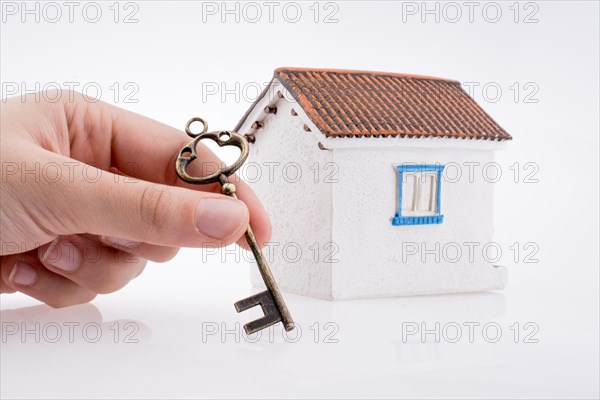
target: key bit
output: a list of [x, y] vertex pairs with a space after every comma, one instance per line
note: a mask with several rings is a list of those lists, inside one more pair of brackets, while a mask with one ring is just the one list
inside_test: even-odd
[[282, 318], [274, 302], [273, 296], [269, 290], [266, 290], [239, 301], [234, 304], [238, 313], [260, 305], [263, 311], [264, 316], [248, 323], [243, 327], [248, 335], [252, 334], [268, 327], [282, 321]]
[[[186, 182], [194, 184], [204, 184], [220, 182], [221, 186], [221, 193], [237, 199], [235, 184], [228, 181], [228, 177], [234, 173], [247, 159], [249, 152], [248, 143], [244, 136], [232, 131], [207, 132], [208, 124], [202, 118], [194, 117], [186, 124], [185, 131], [193, 140], [181, 149], [177, 158], [175, 167], [179, 177]], [[246, 241], [250, 247], [256, 261], [267, 290], [253, 295], [234, 304], [238, 313], [260, 305], [265, 316], [244, 325], [245, 332], [249, 335], [259, 331], [277, 323], [282, 322], [284, 329], [288, 331], [294, 329], [295, 325], [270, 269], [263, 255], [250, 225], [249, 225], [245, 234]], [[185, 168], [197, 157], [196, 146], [201, 139], [209, 139], [215, 141], [220, 147], [229, 146], [239, 147], [241, 153], [237, 161], [208, 175], [201, 177], [195, 177], [188, 174]], [[200, 122], [203, 126], [203, 131], [199, 133], [193, 133], [190, 126], [195, 122]]]

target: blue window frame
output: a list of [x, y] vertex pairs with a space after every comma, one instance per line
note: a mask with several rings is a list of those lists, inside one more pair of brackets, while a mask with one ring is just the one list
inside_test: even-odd
[[443, 216], [441, 213], [441, 192], [442, 172], [445, 165], [428, 165], [404, 164], [395, 166], [398, 174], [398, 208], [396, 213], [392, 219], [392, 225], [397, 226], [404, 225], [439, 224], [443, 222]]

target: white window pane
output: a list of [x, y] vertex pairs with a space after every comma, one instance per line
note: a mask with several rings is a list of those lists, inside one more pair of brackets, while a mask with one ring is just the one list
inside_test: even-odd
[[433, 174], [431, 181], [431, 184], [430, 209], [432, 213], [436, 214], [438, 213], [437, 206], [437, 184], [438, 186], [437, 178], [437, 174]]
[[430, 197], [431, 192], [430, 191], [430, 180], [428, 175], [424, 174], [419, 178], [420, 192], [417, 207], [418, 211], [429, 211]]
[[420, 185], [419, 190], [419, 196], [417, 205], [417, 209], [420, 215], [425, 215], [434, 214], [436, 211], [436, 185], [437, 175], [434, 173], [422, 173], [418, 183]]
[[402, 211], [403, 215], [407, 215], [413, 211], [415, 203], [414, 200], [416, 194], [415, 190], [415, 186], [417, 178], [415, 173], [403, 173], [402, 190]]

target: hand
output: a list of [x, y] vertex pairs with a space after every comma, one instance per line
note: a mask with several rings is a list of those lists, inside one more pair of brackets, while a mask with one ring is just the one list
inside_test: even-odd
[[[2, 171], [0, 214], [0, 293], [20, 291], [56, 308], [90, 301], [99, 293], [115, 292], [141, 273], [148, 260], [163, 262], [174, 257], [180, 246], [195, 247], [222, 246], [236, 242], [246, 248], [243, 236], [249, 220], [261, 245], [270, 237], [270, 224], [263, 208], [249, 186], [232, 176], [240, 201], [220, 194], [220, 184], [197, 186], [185, 184], [175, 175], [174, 164], [178, 151], [191, 139], [179, 131], [155, 121], [99, 101], [94, 103], [76, 92], [59, 91], [45, 96], [30, 94], [23, 99], [17, 96], [1, 104], [1, 149]], [[221, 164], [218, 158], [200, 143], [195, 164]], [[43, 99], [52, 99], [60, 95], [60, 100], [54, 102]]]

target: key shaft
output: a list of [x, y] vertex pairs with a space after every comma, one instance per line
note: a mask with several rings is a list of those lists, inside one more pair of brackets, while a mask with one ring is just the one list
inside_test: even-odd
[[[266, 261], [250, 225], [249, 224], [244, 236], [253, 254], [259, 269], [262, 278], [273, 299], [276, 308], [281, 318], [285, 330], [289, 331], [294, 329], [295, 325], [274, 277]], [[228, 181], [227, 175], [221, 175], [219, 179], [222, 187], [222, 193], [229, 196], [237, 199], [235, 184]], [[280, 321], [269, 319], [265, 319], [265, 327], [269, 326]], [[269, 312], [264, 305], [263, 310], [266, 316], [269, 316]], [[239, 303], [243, 301], [236, 303], [236, 308]], [[237, 311], [242, 311], [248, 307]], [[254, 331], [262, 329], [262, 328], [254, 330]]]

